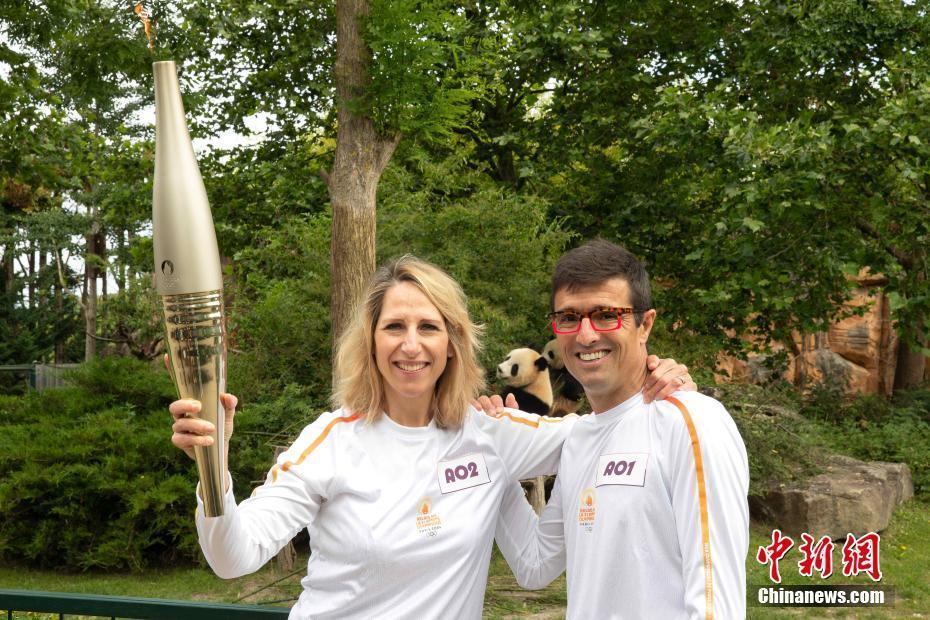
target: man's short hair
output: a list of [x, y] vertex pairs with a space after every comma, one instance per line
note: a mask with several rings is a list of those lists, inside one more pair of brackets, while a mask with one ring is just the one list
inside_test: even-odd
[[554, 311], [554, 301], [556, 293], [561, 290], [573, 291], [581, 288], [601, 285], [612, 278], [622, 278], [628, 283], [637, 326], [642, 322], [642, 313], [652, 308], [652, 299], [648, 273], [643, 264], [630, 252], [617, 244], [601, 239], [595, 239], [567, 252], [559, 258], [556, 264], [552, 281], [550, 305]]

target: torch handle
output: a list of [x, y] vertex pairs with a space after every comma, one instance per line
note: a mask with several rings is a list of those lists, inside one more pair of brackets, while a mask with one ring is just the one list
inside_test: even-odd
[[173, 378], [181, 398], [199, 400], [202, 409], [194, 416], [212, 423], [215, 428], [212, 446], [195, 446], [195, 455], [206, 517], [223, 515], [225, 482], [225, 460], [224, 412], [219, 396], [225, 391], [226, 357], [225, 324], [222, 291], [210, 291], [203, 293], [196, 293], [162, 296], [169, 354]]

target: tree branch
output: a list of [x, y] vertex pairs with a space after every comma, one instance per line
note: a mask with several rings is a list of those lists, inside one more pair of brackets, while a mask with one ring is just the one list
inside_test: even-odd
[[329, 172], [325, 168], [321, 167], [318, 172], [320, 176], [323, 180], [328, 188], [331, 188], [331, 177]]
[[884, 239], [880, 232], [871, 223], [861, 220], [857, 220], [856, 225], [859, 230], [876, 241], [890, 254], [895, 258], [902, 267], [909, 271], [913, 270], [915, 266], [913, 257], [898, 248]]

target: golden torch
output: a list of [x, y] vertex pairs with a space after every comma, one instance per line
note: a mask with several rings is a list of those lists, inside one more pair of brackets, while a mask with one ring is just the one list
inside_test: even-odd
[[154, 62], [156, 125], [155, 170], [153, 196], [153, 235], [156, 289], [162, 298], [171, 370], [180, 398], [200, 400], [202, 407], [197, 417], [214, 424], [213, 445], [194, 447], [206, 517], [223, 515], [225, 478], [224, 447], [224, 413], [219, 397], [225, 390], [226, 355], [222, 277], [217, 242], [210, 208], [187, 128], [175, 63], [171, 61]]

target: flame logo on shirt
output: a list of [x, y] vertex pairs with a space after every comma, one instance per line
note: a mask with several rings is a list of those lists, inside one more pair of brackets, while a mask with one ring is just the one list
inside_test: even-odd
[[416, 526], [418, 533], [430, 538], [436, 537], [442, 526], [440, 517], [432, 513], [433, 509], [433, 503], [430, 497], [424, 497], [417, 503], [416, 516]]
[[580, 498], [580, 506], [578, 512], [578, 523], [585, 531], [590, 532], [592, 531], [596, 513], [595, 503], [596, 497], [595, 492], [592, 488], [587, 488], [582, 491]]

